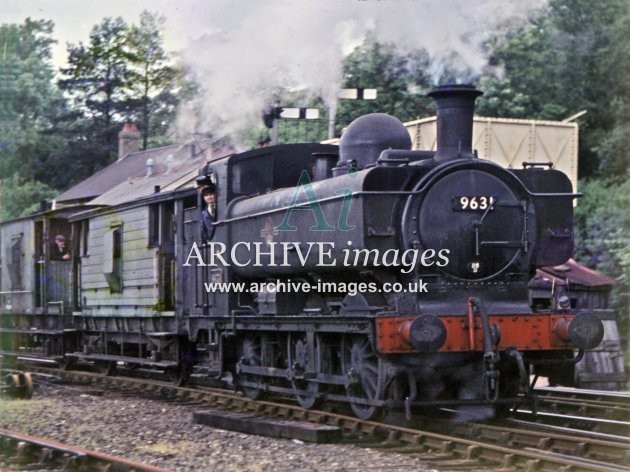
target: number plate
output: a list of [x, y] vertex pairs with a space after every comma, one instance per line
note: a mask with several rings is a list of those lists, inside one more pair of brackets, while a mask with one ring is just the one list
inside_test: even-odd
[[496, 198], [492, 196], [457, 196], [453, 198], [453, 209], [457, 211], [486, 211], [489, 207], [491, 211], [495, 202]]

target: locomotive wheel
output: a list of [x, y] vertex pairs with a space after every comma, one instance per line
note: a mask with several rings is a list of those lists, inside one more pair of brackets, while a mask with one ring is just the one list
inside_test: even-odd
[[[246, 366], [262, 366], [262, 345], [260, 337], [256, 336], [251, 336], [242, 339], [239, 344], [240, 363]], [[257, 400], [262, 398], [264, 391], [259, 388], [241, 385], [240, 388], [247, 397], [253, 400]], [[251, 382], [262, 383], [263, 377], [258, 375], [243, 373], [238, 373], [238, 383], [245, 382]]]
[[22, 380], [21, 386], [23, 389], [21, 395], [21, 399], [28, 399], [32, 398], [33, 390], [33, 384], [31, 374], [27, 372], [21, 375], [21, 382]]
[[[383, 362], [376, 354], [369, 339], [365, 336], [348, 336], [343, 339], [342, 350], [342, 360], [343, 372], [348, 378], [348, 383], [346, 387], [346, 394], [350, 397], [368, 400], [383, 400], [385, 388], [385, 367]], [[366, 420], [382, 418], [385, 413], [384, 407], [376, 406], [350, 400], [350, 406], [355, 415], [362, 420]]]
[[[299, 405], [306, 409], [314, 408], [319, 405], [321, 399], [318, 396], [320, 389], [320, 383], [302, 378], [298, 378], [303, 374], [307, 367], [308, 363], [308, 348], [305, 336], [294, 335], [289, 337], [289, 352], [290, 368], [293, 374], [291, 382], [295, 397]], [[316, 337], [315, 354], [315, 370], [317, 373], [322, 372], [323, 362], [320, 345], [320, 341]]]
[[22, 399], [28, 399], [32, 398], [33, 390], [33, 385], [32, 378], [30, 373], [21, 373], [10, 374], [7, 379], [12, 392], [15, 398]]

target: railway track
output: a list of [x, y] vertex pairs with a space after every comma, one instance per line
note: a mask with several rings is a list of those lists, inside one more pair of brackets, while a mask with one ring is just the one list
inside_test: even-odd
[[544, 388], [535, 390], [538, 397], [536, 416], [531, 410], [521, 408], [514, 412], [513, 417], [534, 423], [543, 423], [548, 426], [553, 425], [563, 428], [586, 430], [592, 434], [599, 433], [626, 436], [630, 435], [630, 427], [628, 423], [630, 416], [630, 394], [626, 392], [609, 392], [563, 388]]
[[21, 433], [0, 428], [0, 458], [1, 470], [56, 470], [90, 472], [106, 471], [129, 472], [168, 472], [164, 469], [123, 458], [69, 445], [47, 439]]
[[115, 389], [133, 395], [146, 395], [198, 407], [252, 413], [290, 420], [303, 421], [340, 427], [344, 433], [344, 442], [385, 450], [412, 454], [437, 470], [449, 470], [453, 468], [554, 471], [559, 470], [630, 471], [630, 440], [624, 436], [588, 432], [569, 429], [555, 430], [547, 425], [516, 420], [491, 424], [456, 422], [432, 419], [429, 424], [380, 423], [362, 420], [331, 411], [304, 410], [297, 405], [267, 401], [254, 401], [238, 393], [220, 388], [198, 387], [194, 388], [178, 387], [166, 382], [147, 379], [112, 376], [80, 371], [64, 371], [36, 366], [34, 372], [61, 377], [68, 382], [90, 383], [91, 388]]
[[539, 399], [539, 411], [554, 413], [556, 412], [569, 413], [579, 416], [622, 421], [627, 420], [630, 416], [630, 392], [607, 392], [592, 390], [587, 390], [568, 388], [550, 387], [536, 389], [535, 392]]

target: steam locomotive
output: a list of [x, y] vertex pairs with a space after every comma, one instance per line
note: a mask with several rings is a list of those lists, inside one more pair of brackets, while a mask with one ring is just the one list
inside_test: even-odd
[[[314, 408], [323, 401], [345, 402], [360, 419], [375, 418], [391, 407], [404, 407], [408, 415], [418, 406], [491, 404], [499, 411], [531, 397], [530, 376], [547, 376], [570, 384], [572, 368], [584, 352], [600, 344], [604, 327], [596, 315], [571, 309], [569, 298], [556, 291], [546, 309], [530, 307], [527, 284], [537, 267], [562, 264], [570, 257], [573, 247], [572, 219], [574, 194], [567, 176], [553, 169], [526, 162], [523, 169], [506, 169], [478, 157], [472, 149], [472, 119], [475, 99], [482, 93], [468, 85], [448, 85], [430, 92], [437, 105], [437, 151], [413, 151], [408, 131], [395, 117], [377, 113], [358, 118], [345, 130], [339, 147], [325, 144], [295, 144], [266, 147], [210, 161], [200, 168], [198, 182], [217, 188], [211, 239], [199, 240], [200, 197], [194, 188], [175, 189], [109, 206], [39, 215], [39, 237], [52, 231], [52, 222], [68, 221], [74, 243], [74, 262], [41, 260], [44, 265], [67, 264], [68, 302], [53, 310], [50, 303], [7, 311], [6, 293], [2, 318], [2, 356], [43, 357], [67, 364], [86, 360], [111, 375], [117, 366], [146, 366], [167, 371], [176, 382], [184, 383], [191, 374], [226, 379], [254, 399], [270, 392], [292, 395], [303, 408]], [[16, 241], [3, 235], [4, 254], [15, 257]], [[46, 287], [54, 287], [52, 272], [48, 271]]]

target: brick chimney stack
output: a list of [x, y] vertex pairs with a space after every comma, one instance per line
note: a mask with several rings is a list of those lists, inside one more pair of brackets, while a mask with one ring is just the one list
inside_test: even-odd
[[135, 152], [140, 150], [142, 136], [135, 123], [125, 123], [119, 135], [118, 160], [120, 160], [130, 153]]

